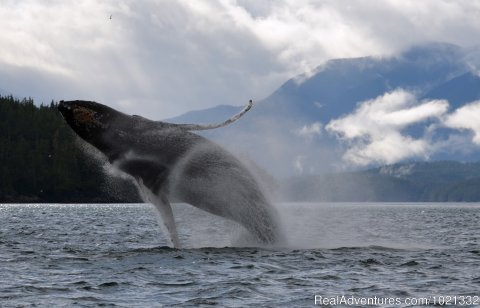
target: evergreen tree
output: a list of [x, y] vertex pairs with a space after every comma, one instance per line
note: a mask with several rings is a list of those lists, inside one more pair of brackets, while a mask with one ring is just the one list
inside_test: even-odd
[[80, 142], [65, 122], [57, 110], [57, 104], [52, 101], [48, 106], [42, 105], [38, 108], [31, 98], [19, 100], [9, 96], [4, 97], [0, 96], [0, 202], [113, 202], [132, 201], [136, 202], [140, 200], [136, 191], [130, 182], [118, 179], [113, 180], [119, 188], [127, 192], [127, 194], [108, 193], [113, 190], [108, 188], [110, 181], [103, 171], [102, 163], [94, 159], [79, 147]]

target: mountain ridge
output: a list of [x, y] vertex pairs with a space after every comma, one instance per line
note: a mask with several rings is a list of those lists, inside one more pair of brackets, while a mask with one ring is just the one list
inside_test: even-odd
[[[338, 59], [332, 59], [317, 68], [311, 76], [302, 75], [289, 79], [267, 97], [257, 102], [252, 110], [236, 123], [219, 131], [205, 132], [205, 135], [237, 152], [245, 152], [260, 164], [278, 175], [290, 175], [307, 170], [312, 173], [332, 172], [343, 162], [339, 159], [351, 145], [326, 129], [327, 124], [334, 120], [352, 113], [356, 110], [361, 102], [372, 100], [399, 89], [411, 92], [418, 100], [447, 99], [450, 105], [449, 109], [450, 113], [467, 103], [480, 99], [480, 77], [476, 73], [469, 55], [480, 50], [463, 48], [452, 44], [430, 43], [410, 48], [398, 55], [387, 57], [369, 57]], [[218, 121], [226, 118], [225, 107], [221, 113], [216, 107], [194, 113], [198, 118], [182, 115], [169, 120], [177, 122], [195, 122]], [[476, 149], [465, 156], [462, 151], [440, 152], [429, 155], [430, 159], [469, 160], [480, 160], [480, 151]], [[421, 138], [427, 133], [431, 121], [426, 121], [404, 130], [406, 137]], [[448, 136], [454, 129], [440, 129], [435, 137], [439, 140], [448, 140]], [[303, 161], [303, 166], [298, 168], [298, 161]], [[314, 126], [321, 128], [316, 130], [308, 129]], [[232, 114], [237, 110], [231, 107]]]
[[476, 202], [480, 200], [480, 162], [437, 161], [439, 162], [414, 162], [390, 165], [356, 172], [344, 172], [321, 175], [301, 176], [283, 180], [280, 186], [281, 195], [280, 199], [288, 201], [307, 202], [430, 202]]

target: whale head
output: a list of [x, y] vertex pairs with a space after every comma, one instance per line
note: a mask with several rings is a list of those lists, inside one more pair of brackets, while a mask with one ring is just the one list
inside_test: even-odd
[[125, 116], [121, 113], [107, 106], [91, 101], [86, 101], [76, 100], [74, 101], [60, 101], [58, 105], [58, 109], [70, 127], [83, 139], [91, 144], [96, 145], [107, 130], [121, 121]]

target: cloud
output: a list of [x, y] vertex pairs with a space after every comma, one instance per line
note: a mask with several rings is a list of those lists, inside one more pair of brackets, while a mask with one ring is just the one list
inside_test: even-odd
[[473, 132], [472, 142], [476, 144], [476, 145], [480, 145], [480, 101], [476, 101], [468, 104], [461, 107], [456, 110], [445, 118], [444, 125], [451, 128], [462, 130], [468, 130]]
[[304, 172], [305, 166], [305, 161], [304, 163], [305, 157], [301, 155], [296, 156], [293, 163], [294, 169], [298, 174], [302, 174]]
[[[0, 0], [0, 88], [46, 101], [53, 99], [91, 99], [107, 103], [126, 112], [139, 114], [156, 119], [166, 118], [189, 110], [205, 108], [220, 104], [241, 105], [250, 98], [258, 100], [267, 96], [287, 79], [300, 73], [313, 72], [317, 66], [332, 58], [393, 54], [413, 44], [429, 41], [443, 41], [466, 46], [479, 44], [480, 18], [480, 2], [465, 0], [454, 1], [442, 0], [388, 0], [379, 2], [338, 0], [315, 1], [301, 0], [258, 1], [248, 0], [201, 0], [191, 1], [143, 0], [100, 1], [88, 0], [71, 1], [49, 0], [34, 0], [14, 1]], [[31, 76], [27, 83], [23, 82], [25, 76]]]
[[310, 139], [316, 136], [318, 136], [322, 134], [322, 124], [319, 122], [315, 122], [310, 125], [305, 125], [299, 129], [295, 131], [296, 134], [301, 137], [306, 137], [304, 138]]
[[416, 139], [402, 132], [408, 127], [432, 119], [440, 123], [443, 116], [448, 111], [448, 102], [443, 100], [435, 100], [423, 102], [418, 102], [414, 95], [404, 90], [399, 89], [360, 104], [354, 112], [343, 117], [330, 121], [326, 127], [327, 131], [336, 135], [341, 139], [347, 142], [350, 146], [344, 155], [344, 160], [355, 165], [368, 165], [373, 163], [388, 164], [394, 163], [405, 159], [417, 157], [428, 157], [434, 149], [433, 145], [425, 136]]
[[[2, 88], [26, 95], [31, 95], [43, 100], [80, 98], [101, 101], [130, 113], [139, 113], [157, 119], [168, 117], [192, 109], [197, 109], [219, 104], [242, 104], [250, 98], [258, 98], [263, 93], [265, 85], [287, 77], [276, 69], [270, 55], [249, 32], [233, 27], [223, 6], [216, 2], [164, 1], [107, 1], [101, 2], [85, 0], [77, 2], [51, 1], [36, 1], [8, 2], [0, 7], [0, 45], [0, 69], [10, 71], [10, 77], [0, 73]], [[28, 88], [24, 84], [11, 82], [11, 75], [27, 72], [38, 76], [36, 83], [42, 85]], [[52, 80], [63, 80], [67, 87], [58, 87]], [[32, 90], [37, 88], [46, 89], [41, 93]]]

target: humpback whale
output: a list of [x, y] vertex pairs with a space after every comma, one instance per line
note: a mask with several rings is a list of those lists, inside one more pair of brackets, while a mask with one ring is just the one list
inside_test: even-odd
[[279, 226], [276, 212], [258, 184], [254, 175], [233, 155], [217, 144], [193, 132], [195, 131], [218, 128], [236, 121], [252, 107], [252, 101], [238, 114], [219, 124], [177, 124], [159, 121], [153, 121], [137, 115], [127, 115], [112, 108], [92, 101], [76, 101], [59, 101], [58, 109], [68, 124], [80, 138], [92, 145], [105, 155], [109, 163], [119, 170], [131, 176], [135, 181], [144, 200], [154, 204], [160, 214], [162, 222], [174, 247], [180, 246], [170, 200], [188, 203], [207, 212], [235, 221], [243, 226], [261, 243], [272, 244], [279, 240]]

